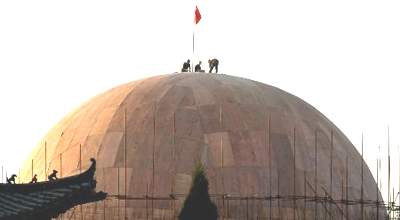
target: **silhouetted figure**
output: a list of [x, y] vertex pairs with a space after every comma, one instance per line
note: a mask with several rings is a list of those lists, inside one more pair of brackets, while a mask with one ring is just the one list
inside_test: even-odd
[[57, 176], [56, 176], [58, 172], [57, 170], [53, 170], [53, 173], [48, 176], [49, 181], [51, 181], [58, 180]]
[[199, 65], [198, 63], [195, 67], [195, 72], [200, 72], [201, 70], [201, 66], [200, 66], [202, 62], [203, 61], [199, 61]]
[[14, 174], [9, 178], [6, 178], [7, 184], [15, 184], [15, 178], [18, 176]]
[[217, 74], [218, 72], [218, 68], [219, 62], [218, 60], [214, 58], [215, 59], [209, 60], [208, 61], [210, 69], [209, 72], [210, 74], [215, 66], [216, 72]]
[[186, 60], [188, 61], [184, 63], [182, 68], [181, 72], [190, 72], [190, 60]]
[[37, 183], [37, 174], [35, 174], [31, 181], [30, 180], [29, 184], [36, 183]]

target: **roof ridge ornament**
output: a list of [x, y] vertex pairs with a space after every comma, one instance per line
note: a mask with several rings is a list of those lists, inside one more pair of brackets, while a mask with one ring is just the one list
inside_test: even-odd
[[101, 191], [97, 193], [95, 190], [97, 181], [93, 179], [96, 168], [96, 160], [92, 157], [90, 160], [92, 163], [90, 167], [84, 172], [80, 174], [64, 178], [58, 179], [56, 176], [54, 180], [27, 184], [29, 183], [17, 184], [0, 184], [0, 207], [12, 207], [14, 211], [9, 213], [6, 208], [0, 210], [0, 219], [8, 220], [9, 219], [48, 219], [55, 218], [69, 209], [77, 205], [103, 200], [106, 198], [107, 194]]

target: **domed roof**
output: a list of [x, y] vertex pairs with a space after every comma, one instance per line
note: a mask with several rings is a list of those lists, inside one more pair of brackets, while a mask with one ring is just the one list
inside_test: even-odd
[[[58, 169], [63, 177], [76, 174], [90, 166], [89, 160], [92, 156], [98, 160], [98, 168], [96, 174], [98, 183], [97, 188], [114, 195], [125, 195], [125, 188], [130, 197], [140, 197], [148, 193], [155, 197], [167, 197], [171, 194], [187, 194], [191, 181], [191, 173], [196, 158], [200, 158], [205, 165], [210, 183], [210, 193], [218, 195], [229, 193], [231, 197], [252, 196], [265, 197], [278, 194], [278, 170], [279, 172], [279, 194], [287, 196], [303, 196], [305, 185], [304, 176], [321, 198], [325, 195], [322, 186], [329, 194], [332, 181], [332, 198], [342, 199], [342, 179], [346, 184], [346, 157], [348, 157], [349, 187], [349, 199], [361, 199], [361, 156], [351, 143], [337, 127], [315, 108], [297, 97], [275, 87], [247, 79], [225, 75], [201, 73], [179, 73], [146, 78], [118, 86], [92, 98], [70, 112], [45, 135], [27, 159], [21, 170], [24, 182], [29, 182], [31, 175], [31, 160], [33, 159], [35, 173], [43, 180], [45, 175], [44, 168], [48, 170]], [[364, 164], [364, 200], [376, 200], [376, 184], [366, 164]], [[317, 188], [314, 183], [315, 177], [315, 146], [317, 146]], [[306, 196], [316, 196], [307, 185]], [[350, 211], [355, 212], [359, 207], [351, 206]], [[332, 160], [332, 180], [331, 179], [331, 158]], [[278, 206], [275, 200], [272, 206]], [[83, 161], [80, 165], [80, 154]]]

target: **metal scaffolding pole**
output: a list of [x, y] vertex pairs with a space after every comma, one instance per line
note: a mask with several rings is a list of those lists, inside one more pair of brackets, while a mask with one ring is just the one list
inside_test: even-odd
[[[388, 126], [388, 204], [390, 204], [391, 200], [390, 185], [390, 144], [389, 129], [389, 124]], [[390, 205], [389, 208], [390, 210]]]
[[348, 156], [346, 156], [346, 218], [349, 218], [348, 211], [348, 185], [349, 181], [348, 174]]
[[45, 161], [44, 176], [44, 181], [46, 181], [47, 175], [47, 142], [45, 142]]
[[174, 183], [175, 181], [175, 114], [174, 112], [173, 119], [173, 131], [172, 129], [173, 134], [173, 138], [172, 155], [172, 159], [173, 161], [172, 166], [172, 170], [171, 187], [171, 205], [172, 209], [171, 211], [172, 215], [172, 219], [175, 220], [175, 200], [173, 196], [175, 192], [174, 193], [175, 187]]
[[307, 175], [306, 171], [304, 171], [304, 214], [303, 219], [306, 219], [307, 209], [307, 193], [306, 189], [307, 183], [306, 185], [307, 179], [306, 175]]
[[279, 219], [281, 219], [281, 215], [280, 202], [280, 176], [279, 167], [278, 170], [278, 179], [277, 177], [278, 185], [278, 213]]
[[152, 185], [151, 196], [151, 218], [154, 219], [154, 204], [153, 197], [154, 199], [155, 181], [155, 145], [156, 127], [156, 116], [157, 104], [155, 101], [154, 105], [153, 120], [153, 136], [152, 155]]
[[127, 194], [127, 136], [126, 119], [126, 108], [124, 108], [124, 177], [125, 181], [124, 186], [124, 192], [125, 196], [124, 201], [124, 219], [127, 219], [127, 201], [126, 199], [128, 195]]
[[317, 148], [317, 136], [318, 134], [316, 130], [315, 132], [315, 164], [314, 171], [315, 169], [314, 180], [315, 196], [314, 219], [317, 220], [318, 218], [318, 205], [317, 201], [318, 197], [318, 193], [317, 188], [318, 190], [317, 183], [317, 163], [318, 159]]
[[296, 130], [294, 127], [293, 132], [293, 140], [294, 156], [293, 154], [294, 159], [293, 170], [293, 192], [294, 196], [293, 205], [293, 219], [296, 219], [296, 214], [295, 216], [296, 210]]
[[223, 139], [222, 134], [223, 136], [222, 130], [223, 132], [222, 121], [222, 106], [220, 106], [220, 111], [219, 118], [221, 133], [220, 140], [220, 144], [221, 162], [221, 175], [222, 193], [223, 194], [222, 197], [223, 206], [222, 213], [222, 219], [226, 218], [225, 217], [225, 198], [224, 193], [225, 195], [224, 188], [224, 176], [223, 174], [224, 162], [223, 158], [224, 159]]
[[[332, 196], [332, 194], [331, 196], [323, 186], [322, 188], [325, 193], [325, 195], [326, 195], [328, 196], [330, 200], [330, 204], [336, 205], [335, 206], [339, 211], [342, 217], [344, 214], [340, 208], [336, 203]], [[332, 213], [330, 210], [329, 213]], [[330, 217], [332, 217], [331, 214]]]
[[379, 220], [379, 189], [378, 184], [379, 174], [378, 169], [379, 171], [379, 159], [377, 159], [377, 176], [376, 181], [377, 185], [376, 190], [376, 206], [377, 220]]
[[[380, 146], [378, 146], [379, 155], [378, 153], [379, 157], [379, 173], [381, 173], [381, 157], [380, 150]], [[382, 176], [381, 174], [379, 181], [379, 187], [382, 191]]]
[[[330, 148], [330, 190], [329, 194], [332, 195], [332, 184], [333, 168], [333, 131], [331, 131]], [[332, 202], [330, 202], [329, 211], [330, 212], [332, 212]], [[330, 217], [330, 220], [332, 219], [331, 215]]]
[[119, 167], [117, 167], [117, 196], [118, 194], [117, 201], [117, 219], [119, 220], [120, 218], [120, 176]]
[[[80, 143], [79, 148], [80, 146], [79, 157], [79, 163], [80, 173], [82, 173], [82, 147]], [[80, 211], [81, 219], [83, 219], [83, 212], [82, 203], [80, 206]], [[60, 161], [62, 161], [62, 158], [60, 153]], [[62, 162], [59, 163], [62, 165]]]
[[124, 192], [125, 196], [124, 207], [124, 219], [127, 219], [126, 208], [126, 197], [128, 197], [127, 182], [128, 184], [127, 166], [127, 137], [128, 133], [126, 131], [126, 108], [124, 108], [124, 172], [125, 170], [124, 177], [125, 181], [124, 185], [125, 187]]
[[[318, 197], [316, 193], [316, 190], [314, 190], [309, 182], [307, 182], [308, 185], [312, 191], [315, 195], [317, 199], [316, 202], [318, 201]], [[323, 203], [325, 202], [321, 202], [321, 203], [323, 207], [327, 213], [327, 214], [331, 215], [331, 214], [327, 209], [326, 204]], [[325, 191], [325, 196], [326, 198], [326, 194], [327, 194]], [[324, 200], [325, 201], [326, 201], [325, 197]]]
[[[341, 180], [341, 210], [343, 210], [344, 195], [344, 186], [343, 177]], [[344, 215], [344, 213], [341, 217], [342, 220]]]
[[[106, 218], [106, 199], [104, 199], [103, 202], [103, 220], [107, 219]], [[104, 166], [102, 170], [103, 172], [103, 190], [106, 191], [105, 182], [105, 177]]]
[[147, 181], [146, 186], [146, 220], [148, 220], [148, 195], [149, 193], [148, 194], [149, 188], [148, 190], [149, 186], [147, 185], [149, 185]]
[[[269, 160], [268, 158], [269, 166], [269, 181], [270, 179], [269, 189], [270, 197], [272, 197], [272, 170], [271, 165], [272, 167], [271, 158], [271, 118], [269, 113], [268, 118], [268, 136], [269, 156], [268, 154]], [[269, 202], [269, 214], [270, 220], [272, 220], [272, 198]]]

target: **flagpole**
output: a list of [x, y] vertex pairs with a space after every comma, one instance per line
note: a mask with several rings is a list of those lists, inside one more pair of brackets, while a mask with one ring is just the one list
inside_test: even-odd
[[192, 67], [192, 72], [193, 72], [194, 58], [194, 29], [193, 32], [193, 49], [192, 62], [191, 69]]
[[194, 58], [194, 34], [197, 23], [200, 21], [201, 17], [201, 15], [197, 7], [197, 6], [196, 4], [195, 14], [195, 18], [194, 20], [195, 26], [193, 30], [193, 49], [192, 64], [192, 73], [193, 71], [193, 65], [195, 65]]

